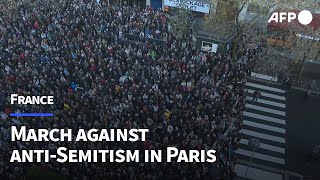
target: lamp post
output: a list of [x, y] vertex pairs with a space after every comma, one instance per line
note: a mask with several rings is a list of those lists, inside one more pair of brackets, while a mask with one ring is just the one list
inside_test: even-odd
[[260, 141], [256, 138], [250, 138], [248, 144], [250, 148], [251, 146], [252, 150], [252, 154], [250, 158], [249, 164], [246, 170], [244, 177], [246, 177], [248, 170], [250, 167], [252, 163], [253, 156], [255, 152], [259, 147], [260, 149]]

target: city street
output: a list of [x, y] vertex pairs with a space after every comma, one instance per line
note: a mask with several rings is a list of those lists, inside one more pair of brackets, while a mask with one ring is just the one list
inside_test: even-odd
[[315, 145], [320, 145], [320, 97], [311, 97], [307, 102], [303, 102], [304, 100], [304, 93], [293, 92], [288, 95], [287, 100], [287, 113], [288, 117], [287, 124], [287, 152], [286, 154], [287, 170], [298, 173], [305, 176], [312, 176], [313, 180], [320, 179], [320, 162], [312, 162], [309, 167], [305, 167], [305, 161], [309, 152], [310, 154]]

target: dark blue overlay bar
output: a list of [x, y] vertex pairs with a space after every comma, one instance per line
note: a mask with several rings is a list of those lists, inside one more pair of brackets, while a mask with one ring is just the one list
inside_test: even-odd
[[49, 117], [53, 116], [53, 113], [11, 113], [10, 116], [15, 117]]

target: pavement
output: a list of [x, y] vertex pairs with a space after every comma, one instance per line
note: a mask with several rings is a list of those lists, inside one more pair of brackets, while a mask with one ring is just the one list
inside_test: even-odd
[[305, 62], [301, 76], [307, 79], [315, 80], [319, 80], [320, 78], [320, 70], [319, 72], [320, 66], [320, 61], [309, 60]]
[[311, 96], [307, 102], [304, 102], [304, 97], [305, 93], [296, 91], [290, 92], [287, 96], [287, 114], [288, 118], [287, 123], [286, 146], [286, 156], [287, 170], [301, 174], [305, 176], [312, 176], [313, 180], [320, 180], [320, 161], [316, 162], [312, 162], [309, 167], [305, 167], [305, 162], [307, 154], [311, 152], [315, 145], [320, 145], [320, 97]]
[[243, 179], [262, 180], [282, 180], [284, 175], [276, 173], [261, 169], [256, 167], [252, 167], [252, 165], [250, 165], [236, 164], [235, 169], [236, 174], [237, 172], [237, 178], [233, 179], [234, 180], [240, 179], [245, 180]]

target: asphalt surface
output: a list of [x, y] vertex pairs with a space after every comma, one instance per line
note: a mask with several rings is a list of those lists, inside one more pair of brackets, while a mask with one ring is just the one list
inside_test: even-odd
[[307, 168], [305, 165], [308, 153], [312, 153], [312, 150], [315, 146], [320, 144], [320, 97], [311, 96], [306, 103], [304, 102], [305, 94], [297, 92], [290, 92], [287, 97], [287, 113], [288, 117], [287, 124], [287, 135], [286, 139], [287, 141], [286, 154], [287, 170], [298, 173], [304, 176], [312, 176], [312, 180], [320, 180], [320, 160], [312, 162]]
[[319, 73], [320, 65], [320, 61], [314, 61], [312, 62], [307, 62], [305, 63], [303, 71], [301, 75], [302, 76], [305, 78], [310, 79], [320, 79], [320, 71]]

